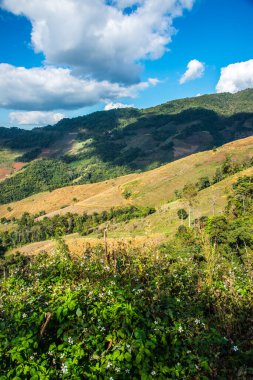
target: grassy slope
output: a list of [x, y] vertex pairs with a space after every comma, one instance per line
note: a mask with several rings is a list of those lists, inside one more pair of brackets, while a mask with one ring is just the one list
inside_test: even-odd
[[[115, 249], [123, 243], [138, 248], [152, 248], [171, 238], [175, 233], [181, 223], [178, 218], [177, 213], [178, 209], [186, 206], [182, 200], [177, 200], [166, 204], [158, 208], [156, 213], [142, 219], [137, 219], [131, 220], [127, 223], [111, 224], [109, 227], [108, 250]], [[232, 186], [240, 176], [247, 175], [253, 175], [253, 168], [249, 168], [241, 172], [229, 177], [222, 181], [206, 189], [199, 192], [196, 205], [193, 211], [193, 217], [208, 216], [213, 214], [213, 208], [210, 199], [215, 199], [215, 214], [222, 213], [227, 202], [227, 197], [231, 190]], [[72, 254], [77, 255], [82, 255], [87, 246], [94, 246], [98, 244], [103, 244], [103, 240], [102, 233], [96, 234], [96, 233], [88, 237], [81, 237], [77, 234], [67, 236], [65, 240]], [[29, 244], [15, 249], [9, 252], [11, 253], [20, 252], [26, 255], [36, 255], [42, 251], [53, 252], [56, 246], [56, 242], [52, 240]], [[101, 232], [104, 226], [100, 226]], [[183, 223], [187, 224], [187, 220]]]
[[[100, 183], [67, 187], [60, 189], [35, 195], [18, 202], [0, 206], [0, 215], [8, 217], [20, 217], [24, 212], [37, 213], [43, 210], [50, 216], [56, 213], [76, 212], [77, 213], [100, 211], [123, 205], [129, 204], [154, 206], [158, 207], [173, 200], [175, 190], [179, 190], [183, 188], [184, 184], [188, 182], [196, 182], [202, 176], [208, 176], [212, 177], [217, 167], [219, 167], [224, 160], [226, 155], [229, 154], [235, 159], [239, 160], [253, 156], [253, 136], [245, 139], [239, 140], [225, 145], [215, 150], [203, 152], [187, 157], [148, 172], [120, 177], [114, 180], [105, 181]], [[124, 190], [130, 190], [132, 194], [130, 199], [126, 200], [123, 195]], [[11, 207], [11, 211], [6, 210]]]
[[[132, 220], [127, 223], [111, 224], [109, 228], [109, 247], [116, 246], [123, 240], [134, 246], [152, 246], [158, 244], [174, 235], [180, 223], [177, 214], [178, 209], [186, 206], [183, 200], [174, 200], [174, 191], [183, 187], [187, 181], [196, 182], [200, 176], [207, 175], [211, 176], [224, 159], [226, 154], [231, 154], [233, 158], [239, 160], [251, 156], [253, 152], [253, 137], [227, 144], [215, 151], [202, 152], [156, 169], [139, 175], [135, 174], [96, 184], [69, 187], [56, 190], [50, 193], [46, 192], [9, 205], [5, 205], [0, 207], [0, 214], [8, 217], [13, 216], [19, 217], [23, 212], [37, 213], [43, 209], [48, 211], [48, 216], [59, 213], [74, 212], [85, 212], [101, 211], [112, 207], [125, 205], [130, 203], [140, 205], [153, 205], [157, 207], [157, 212], [145, 218]], [[215, 214], [222, 212], [232, 185], [242, 175], [253, 175], [253, 168], [249, 168], [226, 179], [206, 189], [199, 192], [196, 205], [192, 216], [198, 218], [203, 215], [212, 215], [213, 211], [211, 199], [215, 199]], [[71, 235], [66, 238], [67, 243], [74, 254], [82, 254], [88, 243], [92, 246], [98, 243], [103, 244], [102, 234], [95, 233], [87, 238], [76, 235]], [[14, 250], [27, 254], [31, 252], [35, 254], [43, 250], [50, 252], [53, 251], [55, 245], [54, 241], [46, 241], [28, 245]], [[123, 189], [130, 189], [133, 193], [133, 197], [127, 201], [122, 195]], [[70, 202], [72, 206], [60, 208]], [[11, 212], [7, 211], [8, 206], [12, 208]], [[74, 202], [72, 198], [76, 198], [80, 201]], [[100, 226], [101, 232], [105, 226]]]

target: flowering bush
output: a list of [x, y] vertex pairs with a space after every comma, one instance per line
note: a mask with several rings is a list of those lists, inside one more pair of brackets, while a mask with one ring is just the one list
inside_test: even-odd
[[118, 251], [116, 263], [104, 262], [102, 251], [98, 248], [87, 258], [72, 259], [68, 253], [59, 251], [50, 256], [43, 254], [35, 258], [26, 258], [19, 256], [7, 258], [5, 277], [1, 282], [0, 337], [0, 379], [144, 379], [231, 379], [252, 374], [252, 314], [253, 308], [252, 277], [239, 262], [236, 266], [222, 256], [216, 264], [211, 283], [209, 279], [207, 260], [199, 260], [192, 253], [192, 246], [183, 249], [175, 244], [165, 246], [157, 252]]

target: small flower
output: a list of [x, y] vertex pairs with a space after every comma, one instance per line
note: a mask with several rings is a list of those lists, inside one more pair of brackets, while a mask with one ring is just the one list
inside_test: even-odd
[[61, 370], [64, 374], [68, 372], [68, 368], [67, 365], [63, 364], [62, 363]]
[[181, 325], [180, 325], [178, 329], [179, 333], [182, 333], [183, 331], [183, 329]]
[[32, 356], [34, 355], [30, 356], [30, 360], [34, 360], [34, 356]]
[[152, 376], [156, 376], [156, 372], [154, 371], [152, 371], [151, 374]]
[[25, 314], [24, 312], [22, 315], [22, 318], [26, 318], [27, 316], [26, 312]]
[[49, 356], [53, 356], [53, 354], [50, 350], [48, 353]]
[[154, 324], [157, 325], [160, 323], [158, 321], [154, 321]]
[[116, 367], [115, 370], [118, 374], [120, 372], [120, 368]]
[[232, 349], [235, 353], [236, 352], [239, 350], [238, 346], [234, 345]]
[[198, 319], [195, 319], [195, 324], [197, 325], [201, 323], [202, 322]]
[[72, 338], [70, 336], [68, 339], [68, 343], [71, 345], [73, 345], [74, 342]]
[[108, 370], [111, 366], [112, 368], [112, 364], [113, 363], [109, 362], [106, 367]]
[[131, 372], [129, 371], [131, 370], [127, 369], [124, 371], [128, 374]]

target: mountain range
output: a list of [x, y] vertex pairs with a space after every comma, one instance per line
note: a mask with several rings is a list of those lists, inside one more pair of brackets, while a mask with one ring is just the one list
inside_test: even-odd
[[18, 200], [39, 192], [76, 184], [94, 183], [127, 174], [154, 169], [168, 163], [201, 151], [209, 150], [235, 140], [251, 136], [253, 132], [253, 90], [249, 89], [233, 94], [226, 93], [201, 96], [172, 101], [155, 107], [140, 110], [132, 108], [103, 111], [72, 119], [64, 119], [55, 125], [36, 128], [30, 131], [17, 128], [0, 128], [0, 177], [2, 181], [0, 185], [0, 203], [7, 203]]

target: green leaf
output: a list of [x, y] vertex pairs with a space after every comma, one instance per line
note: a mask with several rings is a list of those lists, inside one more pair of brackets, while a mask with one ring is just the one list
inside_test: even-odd
[[79, 307], [76, 311], [76, 313], [77, 317], [81, 317], [82, 316], [82, 312], [80, 308]]
[[124, 356], [126, 360], [126, 361], [131, 362], [132, 358], [131, 354], [128, 352], [126, 352]]

